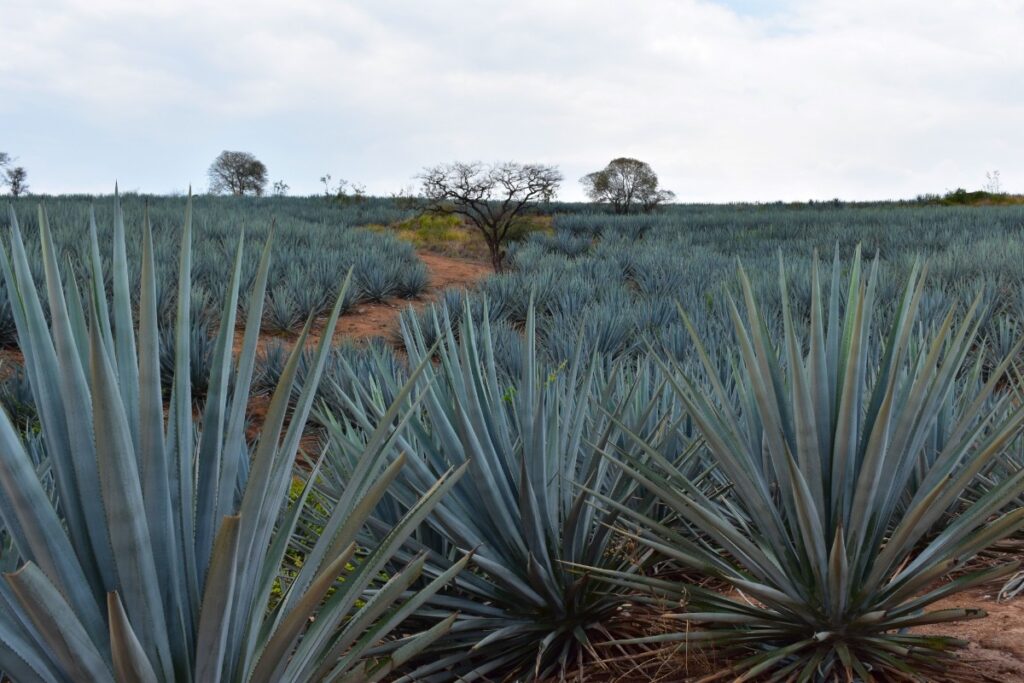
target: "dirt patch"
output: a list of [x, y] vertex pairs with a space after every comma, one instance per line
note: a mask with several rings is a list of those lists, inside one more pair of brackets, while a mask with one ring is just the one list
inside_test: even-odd
[[[398, 329], [398, 319], [402, 311], [409, 306], [420, 309], [438, 300], [444, 289], [451, 288], [472, 289], [477, 282], [493, 272], [488, 264], [478, 261], [456, 258], [422, 251], [417, 254], [427, 268], [430, 280], [427, 290], [420, 297], [413, 299], [391, 299], [378, 303], [359, 304], [340, 318], [333, 339], [334, 344], [339, 344], [348, 339], [357, 340], [389, 336]], [[288, 348], [296, 341], [298, 333], [283, 335], [261, 335], [258, 345], [257, 355], [261, 354], [268, 344], [279, 343]], [[320, 341], [326, 318], [315, 321], [306, 345], [313, 346]], [[244, 334], [244, 326], [236, 329], [233, 348], [236, 356], [240, 352]]]
[[[980, 608], [989, 614], [986, 618], [921, 627], [913, 630], [919, 633], [957, 638], [969, 642], [968, 646], [957, 653], [958, 661], [949, 665], [946, 676], [927, 680], [945, 683], [1011, 683], [1024, 682], [1024, 599], [999, 602], [996, 598], [1000, 585], [993, 586], [957, 594], [928, 606], [928, 611], [958, 608]], [[703, 650], [698, 648], [687, 651], [669, 647], [649, 653], [607, 660], [612, 664], [610, 670], [595, 665], [585, 671], [582, 680], [604, 683], [630, 683], [636, 681], [653, 681], [659, 683], [692, 681], [723, 669], [725, 662], [716, 656], [713, 648]], [[649, 634], [672, 631], [679, 623], [673, 623], [668, 629], [650, 628]], [[733, 595], [729, 590], [723, 593]]]
[[492, 273], [491, 267], [488, 263], [453, 258], [431, 253], [420, 252], [419, 256], [430, 272], [430, 289], [441, 289], [452, 286], [472, 287], [480, 279]]
[[996, 600], [997, 586], [987, 590], [973, 591], [949, 597], [930, 606], [928, 610], [956, 608], [981, 608], [989, 614], [986, 618], [922, 627], [921, 632], [958, 638], [969, 642], [969, 646], [959, 654], [964, 674], [976, 676], [978, 680], [1005, 683], [1013, 681], [1024, 681], [1024, 598], [1000, 602]]
[[[380, 336], [388, 336], [397, 329], [398, 319], [402, 311], [409, 306], [420, 309], [438, 300], [444, 289], [451, 288], [471, 289], [480, 280], [493, 272], [490, 266], [484, 263], [421, 251], [417, 254], [428, 269], [430, 279], [426, 293], [415, 299], [392, 299], [385, 302], [359, 305], [340, 318], [334, 337], [335, 345], [347, 339], [365, 339]], [[323, 326], [313, 331], [311, 343], [319, 340]]]
[[[398, 329], [398, 317], [408, 305], [420, 309], [437, 300], [445, 289], [452, 287], [470, 289], [480, 280], [493, 272], [488, 264], [420, 251], [419, 256], [428, 269], [430, 279], [426, 292], [417, 299], [394, 299], [379, 303], [358, 305], [340, 318], [332, 341], [336, 345], [352, 339], [358, 340], [376, 337], [388, 337]], [[268, 394], [250, 397], [248, 412], [247, 438], [251, 441], [257, 437], [265, 419], [270, 400]], [[290, 349], [297, 340], [298, 333], [286, 335], [260, 335], [256, 356], [262, 355], [269, 344], [279, 343]], [[309, 453], [317, 453], [322, 445], [316, 429], [304, 436], [299, 448]], [[315, 320], [306, 344], [307, 348], [315, 346], [321, 339], [326, 319]], [[244, 337], [244, 326], [236, 329], [232, 350], [236, 357], [240, 352]]]
[[336, 343], [346, 338], [363, 339], [378, 336], [387, 336], [397, 329], [397, 320], [402, 310], [411, 305], [419, 309], [438, 299], [443, 290], [449, 288], [472, 288], [480, 280], [493, 272], [490, 266], [484, 263], [419, 251], [419, 257], [427, 267], [431, 279], [427, 292], [417, 299], [396, 299], [374, 304], [359, 305], [340, 319], [334, 338]]
[[13, 348], [0, 349], [0, 380], [5, 379], [13, 373], [16, 367], [24, 365], [24, 358], [23, 354], [19, 349]]

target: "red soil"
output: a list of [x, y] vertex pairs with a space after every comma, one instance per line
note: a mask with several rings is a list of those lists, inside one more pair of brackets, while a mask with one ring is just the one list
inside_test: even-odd
[[[397, 321], [402, 311], [408, 306], [420, 309], [437, 300], [444, 289], [451, 287], [472, 288], [478, 281], [492, 272], [490, 266], [481, 262], [459, 259], [428, 252], [419, 252], [419, 256], [428, 269], [430, 279], [427, 291], [416, 299], [392, 299], [379, 303], [360, 304], [341, 317], [332, 340], [336, 345], [347, 339], [366, 339], [378, 336], [386, 336], [397, 330]], [[262, 335], [259, 342], [260, 350], [275, 340], [289, 348], [294, 342], [298, 334], [283, 335]], [[306, 346], [315, 345], [321, 338], [325, 319], [315, 321]], [[240, 327], [235, 333], [234, 350], [237, 356], [242, 344], [244, 329]]]
[[426, 294], [415, 300], [396, 299], [381, 303], [360, 305], [340, 319], [335, 335], [336, 342], [343, 338], [353, 338], [358, 339], [379, 336], [385, 336], [397, 328], [397, 319], [402, 310], [410, 304], [419, 309], [436, 300], [443, 290], [450, 287], [472, 288], [477, 281], [493, 272], [490, 266], [479, 262], [463, 260], [428, 252], [420, 252], [419, 257], [427, 267], [430, 274], [430, 284]]
[[969, 646], [960, 653], [961, 666], [952, 668], [951, 674], [965, 676], [975, 680], [1007, 683], [1024, 680], [1024, 597], [998, 603], [996, 596], [1000, 586], [994, 586], [987, 590], [974, 591], [952, 596], [930, 606], [929, 610], [965, 607], [983, 609], [989, 614], [985, 618], [920, 628], [920, 632], [955, 637], [970, 642]]
[[[397, 322], [401, 311], [410, 305], [419, 309], [437, 300], [444, 289], [451, 287], [472, 288], [476, 282], [492, 272], [490, 266], [480, 262], [464, 260], [427, 252], [419, 252], [419, 256], [428, 269], [430, 279], [427, 291], [417, 299], [394, 299], [379, 303], [361, 304], [341, 317], [332, 340], [337, 345], [348, 339], [366, 339], [378, 336], [387, 336], [398, 329]], [[269, 401], [268, 396], [258, 396], [250, 398], [249, 409], [250, 425], [248, 437], [254, 438], [264, 420]], [[276, 341], [290, 348], [296, 340], [297, 333], [285, 336], [261, 335], [258, 345], [258, 354], [270, 343]], [[326, 320], [322, 319], [315, 322], [306, 346], [314, 346], [321, 338]], [[315, 452], [320, 447], [315, 434], [309, 434], [303, 441], [301, 448], [309, 452]], [[244, 334], [244, 327], [236, 330], [233, 348], [236, 357], [240, 351]]]

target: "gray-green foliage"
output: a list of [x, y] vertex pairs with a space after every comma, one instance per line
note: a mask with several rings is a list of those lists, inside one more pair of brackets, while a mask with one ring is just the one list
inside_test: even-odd
[[[38, 290], [16, 217], [11, 211], [12, 233], [0, 259], [25, 357], [25, 367], [40, 420], [48, 468], [41, 474], [41, 454], [34, 438], [20, 436], [4, 412], [0, 412], [0, 511], [9, 541], [3, 564], [11, 571], [0, 584], [0, 668], [16, 681], [235, 681], [378, 680], [446, 632], [454, 617], [440, 618], [421, 633], [407, 630], [387, 654], [371, 651], [457, 572], [465, 561], [409, 591], [422, 574], [423, 558], [416, 558], [384, 578], [380, 571], [461, 474], [450, 470], [429, 483], [390, 532], [373, 545], [356, 545], [360, 529], [384, 494], [385, 484], [402, 470], [403, 459], [388, 459], [392, 436], [389, 423], [369, 435], [349, 482], [326, 517], [324, 533], [309, 545], [302, 571], [291, 579], [268, 611], [294, 531], [308, 512], [309, 485], [289, 504], [294, 458], [329, 349], [322, 340], [292, 410], [291, 394], [309, 322], [287, 360], [252, 454], [243, 434], [259, 329], [259, 313], [270, 269], [271, 244], [264, 246], [249, 298], [251, 316], [236, 363], [231, 354], [245, 240], [239, 239], [231, 261], [210, 371], [208, 397], [201, 419], [193, 416], [190, 344], [192, 205], [189, 201], [180, 239], [173, 383], [166, 412], [161, 382], [155, 249], [148, 221], [143, 220], [137, 331], [134, 323], [123, 217], [115, 202], [112, 273], [104, 273], [96, 238], [90, 242], [86, 271], [87, 313], [74, 276], [62, 279], [52, 233], [41, 209], [38, 222], [45, 290]], [[345, 297], [342, 284], [325, 329], [329, 341]]]
[[[672, 387], [706, 442], [709, 455], [731, 485], [731, 496], [712, 500], [653, 447], [646, 462], [627, 454], [611, 459], [676, 512], [683, 525], [669, 525], [623, 509], [635, 540], [679, 563], [729, 582], [737, 597], [678, 582], [609, 574], [614, 583], [650, 590], [657, 602], [672, 606], [680, 632], [650, 639], [696, 646], [709, 643], [738, 657], [713, 678], [819, 681], [843, 679], [885, 680], [940, 672], [960, 641], [927, 634], [928, 625], [983, 616], [979, 609], [927, 609], [941, 599], [1013, 571], [1016, 564], [971, 572], [937, 585], [936, 581], [963, 567], [979, 551], [1024, 526], [1024, 508], [1005, 509], [1020, 493], [1024, 471], [1014, 472], [946, 519], [982, 471], [996, 462], [1024, 424], [1024, 410], [1012, 404], [1012, 393], [996, 393], [1001, 372], [957, 403], [949, 403], [979, 330], [978, 300], [957, 318], [951, 309], [927, 336], [914, 333], [924, 288], [922, 274], [915, 268], [893, 312], [878, 357], [869, 350], [877, 330], [877, 268], [864, 276], [855, 257], [841, 313], [838, 264], [834, 267], [831, 296], [825, 299], [813, 267], [809, 321], [802, 336], [792, 314], [785, 276], [780, 274], [783, 332], [773, 339], [747, 276], [740, 271], [742, 304], [728, 307], [742, 355], [735, 398], [717, 382], [718, 369], [703, 353], [699, 334], [690, 326], [712, 388], [673, 374]], [[608, 508], [622, 510], [620, 501], [604, 496]], [[936, 440], [936, 427], [942, 419], [949, 422]], [[902, 630], [922, 626], [920, 634]]]
[[[619, 637], [635, 632], [628, 620], [614, 619], [628, 598], [593, 576], [587, 566], [632, 573], [644, 569], [644, 554], [623, 553], [612, 530], [619, 511], [606, 511], [589, 503], [590, 490], [626, 502], [647, 514], [656, 515], [654, 500], [602, 456], [603, 450], [626, 450], [641, 458], [644, 452], [628, 435], [648, 434], [667, 458], [681, 462], [694, 456], [676, 404], [663, 390], [663, 381], [653, 363], [623, 363], [608, 371], [599, 356], [584, 353], [582, 345], [568, 362], [553, 367], [537, 356], [535, 317], [528, 308], [525, 332], [514, 374], [501, 358], [485, 311], [478, 322], [467, 308], [455, 324], [442, 312], [429, 345], [416, 327], [407, 327], [405, 345], [412, 363], [438, 362], [426, 366], [411, 396], [409, 426], [395, 441], [395, 452], [407, 456], [409, 466], [393, 483], [394, 499], [377, 508], [380, 529], [387, 529], [415, 499], [418, 489], [452, 465], [467, 465], [467, 476], [458, 482], [405, 552], [428, 551], [430, 573], [441, 573], [470, 548], [474, 572], [463, 574], [426, 606], [423, 619], [448, 608], [459, 612], [450, 634], [434, 644], [401, 681], [488, 680], [561, 676], [597, 659], [596, 646], [615, 632]], [[324, 469], [327, 497], [332, 487], [342, 487], [366, 436], [381, 420], [395, 381], [383, 367], [375, 383], [354, 381], [328, 405], [345, 418], [331, 424], [331, 446]], [[354, 380], [359, 369], [345, 364]]]
[[925, 324], [938, 324], [951, 302], [984, 293], [983, 302], [995, 318], [1022, 316], [1021, 294], [1024, 290], [1024, 210], [1020, 207], [991, 207], [829, 206], [672, 206], [653, 216], [620, 216], [580, 213], [553, 217], [554, 235], [536, 234], [509, 249], [510, 271], [482, 282], [477, 289], [488, 298], [492, 318], [521, 326], [531, 295], [537, 304], [538, 327], [543, 337], [540, 352], [558, 363], [569, 357], [581, 325], [589, 329], [584, 342], [610, 358], [647, 353], [647, 339], [662, 353], [689, 366], [699, 363], [689, 337], [675, 313], [675, 302], [683, 302], [710, 349], [729, 348], [736, 342], [728, 317], [728, 296], [739, 294], [731, 271], [736, 258], [743, 260], [769, 323], [777, 328], [781, 319], [781, 303], [774, 279], [774, 254], [782, 250], [792, 273], [792, 305], [796, 318], [807, 318], [810, 299], [810, 254], [838, 252], [847, 267], [856, 245], [879, 258], [878, 315], [885, 316], [895, 306], [900, 282], [906, 278], [917, 258], [927, 258], [932, 272], [919, 311]]
[[[296, 332], [310, 314], [327, 315], [347, 271], [353, 269], [353, 281], [346, 293], [343, 312], [357, 302], [388, 296], [414, 297], [426, 288], [425, 270], [411, 246], [389, 235], [356, 228], [369, 223], [388, 223], [409, 216], [383, 200], [371, 200], [346, 208], [319, 198], [244, 198], [203, 196], [192, 199], [196, 209], [193, 262], [193, 298], [197, 320], [219, 315], [219, 303], [227, 295], [229, 264], [233, 261], [238, 235], [243, 228], [251, 238], [242, 253], [242, 290], [254, 279], [260, 255], [255, 245], [264, 242], [272, 229], [275, 236], [275, 257], [270, 266], [266, 313], [267, 330]], [[90, 252], [88, 236], [91, 222], [97, 233], [109, 289], [114, 197], [64, 196], [45, 199], [60, 264], [69, 258], [81, 274]], [[173, 327], [176, 309], [177, 249], [180, 239], [180, 198], [127, 196], [119, 200], [130, 232], [141, 225], [144, 211], [149, 215], [153, 233], [160, 325]], [[37, 284], [43, 283], [36, 207], [40, 198], [35, 197], [13, 201]], [[127, 241], [128, 280], [133, 299], [138, 291], [141, 238]], [[0, 344], [11, 344], [5, 336], [5, 310], [0, 302]], [[243, 300], [239, 314], [244, 317], [249, 303]]]
[[[515, 269], [481, 283], [478, 294], [448, 293], [435, 307], [403, 314], [401, 337], [409, 363], [384, 346], [306, 349], [308, 325], [291, 351], [270, 345], [261, 362], [254, 356], [260, 325], [287, 330], [329, 312], [326, 341], [339, 312], [358, 299], [339, 282], [350, 264], [366, 298], [413, 294], [424, 278], [408, 247], [335, 227], [340, 215], [319, 200], [196, 200], [206, 220], [195, 232], [169, 217], [175, 200], [153, 200], [154, 230], [131, 202], [144, 239], [125, 240], [125, 223], [113, 200], [99, 202], [90, 240], [87, 199], [57, 201], [59, 236], [40, 216], [22, 235], [15, 217], [3, 284], [11, 305], [0, 309], [0, 344], [21, 340], [31, 401], [16, 380], [7, 393], [35, 409], [28, 435], [0, 415], [1, 568], [14, 572], [0, 584], [0, 666], [17, 680], [126, 679], [157, 680], [358, 680], [398, 672], [409, 681], [557, 675], [608, 653], [599, 642], [634, 635], [614, 615], [627, 598], [666, 607], [681, 631], [658, 640], [725, 647], [738, 656], [721, 677], [878, 678], [943, 665], [957, 641], [901, 632], [904, 627], [981, 616], [970, 610], [925, 611], [931, 603], [1013, 567], [936, 582], [976, 552], [1020, 527], [1024, 463], [1020, 408], [1019, 320], [1024, 319], [1024, 210], [1006, 209], [683, 207], [650, 217], [558, 216], [554, 236], [536, 236], [511, 253]], [[311, 461], [292, 500], [292, 458], [312, 407], [333, 443], [324, 462]], [[731, 583], [748, 601], [649, 573], [656, 558], [670, 569], [709, 574]], [[245, 441], [245, 402], [254, 390], [273, 396], [261, 438], [252, 453]], [[273, 260], [237, 239], [240, 223], [262, 238], [269, 221], [253, 209], [280, 208]], [[838, 252], [831, 281], [819, 283], [814, 248]], [[247, 323], [241, 356], [231, 364], [233, 315]], [[869, 276], [861, 273], [857, 242], [880, 255]], [[204, 384], [209, 394], [201, 419], [193, 419], [193, 399]], [[786, 283], [780, 288], [775, 249], [787, 253]], [[978, 294], [981, 303], [950, 315], [950, 305]], [[927, 282], [916, 267], [918, 252], [932, 257]], [[748, 269], [737, 284], [729, 274], [738, 256]]]

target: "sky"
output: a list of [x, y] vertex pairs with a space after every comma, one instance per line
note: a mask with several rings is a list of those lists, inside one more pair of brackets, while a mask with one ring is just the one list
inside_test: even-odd
[[416, 186], [415, 175], [430, 164], [458, 160], [537, 162], [558, 165], [565, 177], [559, 198], [583, 199], [579, 178], [621, 155], [645, 159], [682, 202], [900, 198], [986, 184], [986, 171], [999, 170], [1004, 190], [1024, 192], [1024, 0], [456, 0], [402, 1], [274, 0], [0, 0], [0, 149], [18, 158], [34, 192], [109, 192], [117, 180], [123, 189], [159, 193], [206, 189], [208, 164], [223, 149], [250, 151], [267, 164], [271, 181], [285, 180], [294, 195], [318, 192], [324, 173], [361, 183], [374, 195]]

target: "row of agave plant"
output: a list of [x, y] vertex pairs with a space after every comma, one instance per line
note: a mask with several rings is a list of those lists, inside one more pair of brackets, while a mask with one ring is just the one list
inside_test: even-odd
[[[298, 333], [307, 317], [328, 315], [337, 293], [337, 272], [354, 271], [344, 302], [343, 313], [353, 305], [395, 297], [413, 298], [424, 291], [428, 283], [427, 270], [410, 245], [387, 235], [353, 227], [375, 217], [318, 199], [263, 198], [248, 204], [229, 197], [200, 197], [195, 200], [203, 213], [194, 233], [192, 305], [193, 339], [210, 338], [228, 288], [224, 264], [233, 259], [239, 225], [246, 226], [252, 242], [242, 251], [242, 280], [244, 290], [253, 282], [261, 256], [256, 246], [265, 240], [273, 218], [277, 258], [271, 264], [266, 295], [260, 312], [264, 333]], [[157, 197], [124, 199], [116, 191], [112, 197], [61, 197], [47, 201], [59, 263], [69, 260], [80, 278], [87, 275], [80, 266], [96, 257], [104, 260], [105, 286], [111, 288], [113, 223], [126, 217], [130, 224], [139, 224], [146, 213], [153, 229], [158, 316], [164, 342], [171, 356], [176, 309], [177, 253], [180, 241], [180, 200]], [[32, 271], [38, 284], [44, 283], [35, 200], [19, 200], [12, 205], [23, 227], [23, 236]], [[0, 346], [17, 346], [17, 337], [6, 287], [0, 284]], [[140, 281], [141, 243], [131, 240], [125, 245], [130, 286], [138, 292]], [[89, 234], [95, 232], [101, 251], [93, 254]], [[248, 299], [240, 300], [239, 316], [247, 316]]]
[[[379, 544], [369, 549], [357, 542], [357, 533], [386, 492], [382, 484], [403, 466], [384, 457], [394, 435], [383, 427], [367, 445], [362, 465], [328, 515], [332, 533], [314, 538], [303, 571], [281, 592], [278, 572], [309, 504], [309, 486], [289, 503], [293, 462], [328, 347], [322, 340], [308, 383], [294, 408], [289, 400], [308, 324], [274, 393], [258, 442], [251, 447], [245, 440], [246, 409], [259, 334], [258, 316], [250, 316], [238, 360], [232, 361], [232, 341], [241, 277], [241, 239], [233, 264], [203, 413], [195, 416], [190, 395], [189, 306], [180, 303], [175, 332], [175, 377], [166, 409], [161, 384], [155, 268], [151, 229], [144, 224], [137, 332], [131, 305], [121, 220], [115, 223], [111, 316], [99, 259], [92, 260], [87, 314], [73, 278], [62, 279], [45, 213], [39, 219], [45, 280], [43, 295], [36, 286], [13, 211], [12, 235], [2, 258], [4, 280], [14, 296], [14, 312], [45, 446], [45, 457], [0, 413], [0, 508], [11, 545], [4, 559], [11, 570], [0, 585], [0, 668], [15, 681], [379, 680], [446, 631], [451, 617], [405, 639], [390, 654], [372, 654], [370, 649], [462, 568], [457, 564], [409, 597], [405, 590], [422, 575], [421, 563], [413, 562], [381, 580], [381, 570], [462, 473], [448, 470], [430, 484]], [[192, 216], [190, 204], [185, 218], [179, 264], [178, 302], [190, 301]], [[263, 306], [272, 244], [267, 241], [249, 300], [253, 311]], [[337, 324], [347, 280], [337, 297], [324, 339]], [[50, 312], [49, 326], [42, 312], [44, 295]]]
[[[475, 317], [467, 304], [456, 333], [442, 308], [429, 337], [440, 339], [437, 349], [426, 345], [421, 328], [408, 324], [403, 333], [412, 364], [436, 354], [437, 364], [426, 368], [409, 400], [416, 417], [394, 446], [415, 465], [400, 476], [397, 490], [407, 498], [447, 466], [468, 465], [468, 471], [417, 536], [416, 550], [429, 549], [435, 576], [454, 560], [457, 549], [474, 548], [475, 574], [458, 579], [431, 602], [439, 609], [459, 609], [454, 628], [404, 680], [478, 680], [511, 670], [518, 676], [558, 676], [608, 657], [608, 648], [649, 645], [715, 650], [728, 661], [709, 679], [880, 680], [940, 672], [960, 642], [906, 629], [983, 616], [979, 610], [926, 610], [939, 599], [1016, 572], [1016, 563], [966, 574], [963, 569], [978, 552], [1023, 528], [1024, 472], [1007, 455], [1024, 421], [1018, 396], [1002, 386], [1020, 344], [994, 369], [970, 354], [981, 318], [977, 299], [967, 311], [950, 310], [935, 330], [915, 325], [926, 278], [915, 269], [885, 329], [876, 324], [877, 263], [864, 275], [857, 256], [845, 288], [836, 262], [826, 300], [816, 265], [812, 272], [812, 300], [804, 331], [784, 305], [781, 340], [770, 334], [745, 272], [740, 273], [741, 302], [729, 304], [738, 344], [735, 372], [725, 378], [683, 311], [705, 372], [672, 364], [657, 353], [609, 366], [581, 351], [553, 370], [538, 360], [534, 314], [528, 310], [519, 374], [511, 382], [495, 350], [488, 314]], [[399, 386], [386, 366], [379, 380], [337, 406], [328, 466], [337, 489]], [[633, 635], [637, 617], [619, 613], [630, 603], [645, 605], [677, 628]], [[405, 507], [389, 501], [377, 518], [394, 521]], [[688, 578], [651, 571], [666, 562]], [[782, 301], [788, 301], [788, 283], [780, 266]], [[719, 582], [717, 591], [701, 587], [708, 576]]]
[[[906, 241], [919, 236], [925, 245], [930, 235], [894, 229], [884, 241], [862, 222], [875, 215], [901, 221], [898, 209], [878, 214], [865, 209], [850, 210], [842, 228], [849, 231], [842, 241], [806, 235], [802, 223], [783, 213], [780, 226], [739, 225], [765, 237], [756, 254], [749, 251], [750, 235], [729, 225], [701, 231], [696, 217], [670, 213], [652, 217], [608, 217], [609, 225], [655, 220], [654, 225], [639, 237], [612, 232], [595, 237], [571, 232], [574, 217], [556, 216], [554, 234], [535, 233], [510, 249], [511, 270], [479, 283], [471, 310], [477, 320], [482, 316], [482, 298], [486, 298], [495, 344], [514, 346], [532, 301], [536, 311], [541, 353], [555, 364], [571, 357], [581, 338], [587, 349], [610, 360], [647, 355], [651, 343], [660, 354], [686, 365], [700, 365], [690, 332], [678, 317], [676, 302], [685, 302], [693, 324], [713, 353], [736, 348], [738, 341], [728, 314], [728, 300], [740, 296], [733, 265], [740, 255], [750, 274], [751, 286], [774, 337], [782, 335], [782, 300], [775, 276], [774, 252], [787, 253], [787, 269], [792, 275], [788, 303], [797, 319], [807, 319], [811, 302], [811, 255], [817, 246], [834, 250], [848, 263], [860, 238], [873, 238], [881, 256], [876, 296], [881, 325], [887, 325], [900, 297], [900, 285], [912, 271], [920, 244]], [[1019, 265], [1024, 254], [1018, 228], [1002, 227], [999, 215], [988, 215], [971, 226], [972, 244], [947, 243], [949, 253], [928, 259], [933, 271], [919, 304], [919, 321], [926, 326], [938, 325], [951, 304], [983, 293], [983, 330], [993, 365], [1001, 361], [1024, 323], [1024, 280]], [[448, 290], [440, 303], [455, 322], [462, 315], [464, 291]], [[408, 309], [403, 316], [430, 334], [433, 312]], [[960, 268], [957, 261], [964, 259], [993, 265], [992, 269]], [[736, 246], [724, 247], [720, 233], [736, 237]], [[836, 233], [824, 226], [821, 232], [830, 237]], [[600, 226], [599, 217], [586, 217]]]
[[[45, 213], [39, 213], [45, 292], [37, 288], [16, 219], [0, 264], [9, 290], [43, 442], [22, 433], [0, 412], [0, 510], [9, 540], [0, 592], [0, 669], [15, 680], [365, 681], [536, 680], [571, 677], [608, 660], [659, 649], [716, 652], [723, 663], [710, 678], [822, 681], [928, 677], [946, 666], [960, 642], [927, 634], [930, 624], [982, 616], [979, 610], [928, 609], [951, 594], [1015, 572], [1015, 563], [971, 572], [964, 567], [977, 553], [1024, 527], [1024, 470], [1013, 465], [1024, 413], [1006, 380], [1012, 356], [984, 372], [971, 355], [981, 318], [979, 301], [930, 328], [917, 324], [926, 277], [915, 268], [895, 308], [879, 323], [877, 263], [865, 272], [858, 253], [845, 284], [835, 263], [826, 295], [817, 263], [812, 267], [807, 319], [793, 315], [785, 270], [780, 263], [781, 332], [770, 329], [745, 273], [728, 311], [736, 339], [734, 365], [724, 373], [684, 310], [678, 311], [704, 369], [680, 365], [655, 351], [609, 363], [580, 344], [565, 362], [549, 364], [538, 351], [535, 307], [527, 307], [518, 363], [507, 363], [487, 315], [435, 316], [431, 330], [405, 326], [406, 367], [399, 372], [386, 354], [335, 357], [326, 395], [317, 393], [344, 296], [343, 285], [315, 351], [304, 356], [308, 324], [278, 374], [257, 442], [245, 439], [246, 408], [254, 382], [260, 316], [248, 316], [237, 359], [231, 349], [241, 286], [242, 241], [238, 244], [214, 344], [205, 406], [193, 412], [189, 305], [178, 305], [171, 391], [162, 386], [152, 230], [143, 222], [140, 303], [133, 311], [122, 221], [115, 221], [110, 303], [99, 257], [86, 264], [85, 300], [74, 277], [62, 278]], [[177, 302], [191, 300], [191, 204], [182, 231]], [[321, 456], [301, 454], [303, 430], [312, 413], [330, 436]], [[248, 298], [257, 312], [265, 299], [272, 247], [267, 241]], [[658, 614], [654, 631], [637, 615]]]

